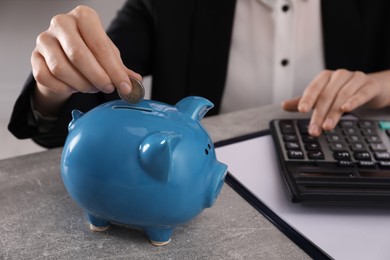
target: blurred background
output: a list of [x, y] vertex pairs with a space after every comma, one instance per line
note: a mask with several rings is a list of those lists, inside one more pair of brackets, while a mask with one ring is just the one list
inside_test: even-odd
[[126, 0], [0, 0], [0, 159], [11, 157], [44, 150], [30, 140], [19, 140], [14, 137], [8, 132], [7, 127], [13, 105], [27, 77], [31, 70], [30, 61], [30, 56], [32, 51], [35, 46], [35, 40], [38, 34], [48, 28], [50, 20], [55, 14], [64, 13], [68, 12], [78, 5], [83, 4], [94, 8], [100, 15], [103, 23], [106, 27]]

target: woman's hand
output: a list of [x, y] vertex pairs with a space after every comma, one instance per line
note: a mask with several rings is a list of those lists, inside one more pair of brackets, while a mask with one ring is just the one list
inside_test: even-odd
[[121, 94], [126, 95], [131, 92], [131, 84], [129, 76], [142, 80], [140, 75], [126, 68], [121, 59], [119, 51], [108, 37], [96, 12], [91, 8], [84, 6], [78, 6], [69, 13], [57, 15], [52, 18], [49, 28], [37, 37], [36, 46], [32, 53], [31, 60], [33, 75], [37, 82], [37, 87], [34, 94], [34, 102], [35, 108], [44, 115], [53, 115], [62, 103], [75, 92], [94, 93], [101, 91], [105, 93], [112, 93], [116, 87]]
[[305, 90], [301, 97], [296, 98], [285, 101], [282, 105], [285, 110], [290, 111], [297, 111], [305, 113], [313, 110], [309, 128], [309, 133], [314, 136], [320, 135], [323, 130], [332, 130], [345, 112], [350, 112], [360, 106], [365, 105], [371, 108], [382, 108], [390, 105], [390, 71], [385, 71], [369, 74], [358, 71], [354, 72], [343, 69], [333, 71], [329, 70], [325, 70], [318, 74]]

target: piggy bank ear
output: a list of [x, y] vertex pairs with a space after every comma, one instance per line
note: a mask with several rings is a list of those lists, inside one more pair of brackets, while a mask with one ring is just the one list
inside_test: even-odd
[[159, 131], [151, 134], [145, 137], [139, 147], [139, 153], [140, 163], [143, 169], [154, 178], [160, 181], [168, 182], [170, 178], [170, 174], [172, 166], [172, 153], [174, 148], [177, 144], [181, 138], [181, 135], [175, 132], [171, 131]]
[[75, 122], [84, 114], [82, 112], [76, 109], [75, 109], [73, 110], [72, 111], [72, 119], [68, 126], [68, 131], [71, 132], [69, 131], [73, 130]]
[[201, 120], [204, 116], [214, 105], [213, 103], [206, 99], [201, 97], [191, 96], [184, 98], [178, 102], [175, 106], [181, 112], [189, 114], [192, 119], [197, 120]]

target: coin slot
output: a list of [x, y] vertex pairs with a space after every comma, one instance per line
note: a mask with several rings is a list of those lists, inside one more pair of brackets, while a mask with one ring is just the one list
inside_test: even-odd
[[147, 112], [153, 112], [153, 110], [149, 108], [140, 107], [124, 106], [113, 106], [113, 109], [121, 109], [136, 110]]

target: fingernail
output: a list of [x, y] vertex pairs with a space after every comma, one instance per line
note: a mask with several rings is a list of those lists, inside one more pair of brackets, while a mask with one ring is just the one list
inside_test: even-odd
[[115, 88], [113, 84], [109, 84], [107, 85], [104, 87], [103, 87], [102, 91], [105, 93], [109, 93], [113, 92]]
[[130, 85], [126, 82], [123, 82], [119, 84], [118, 88], [121, 93], [127, 95], [125, 94], [129, 94], [131, 91], [132, 90]]
[[320, 134], [320, 129], [318, 125], [316, 124], [311, 124], [309, 127], [309, 131], [310, 135], [317, 136]]
[[333, 129], [334, 122], [333, 119], [329, 118], [328, 118], [324, 121], [323, 126], [323, 128], [327, 130], [329, 130]]

